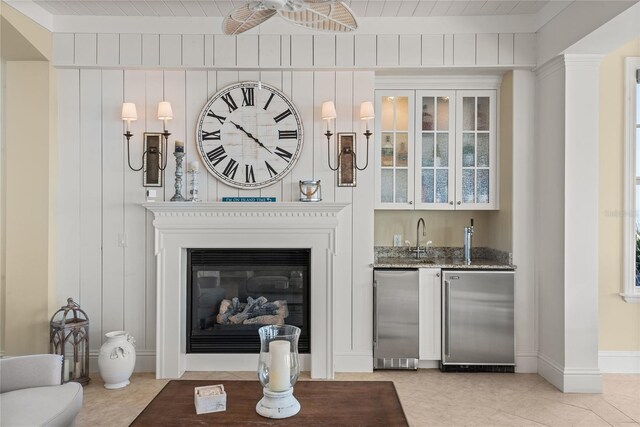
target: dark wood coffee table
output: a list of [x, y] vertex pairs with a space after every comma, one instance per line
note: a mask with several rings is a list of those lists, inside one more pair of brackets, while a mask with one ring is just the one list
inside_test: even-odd
[[[299, 381], [294, 388], [294, 395], [301, 404], [301, 411], [294, 417], [276, 420], [262, 417], [256, 413], [255, 408], [262, 395], [262, 387], [258, 381], [232, 381], [174, 380], [169, 382], [134, 421], [132, 426], [199, 426], [206, 425], [243, 426], [247, 425], [256, 426], [264, 425], [293, 426], [409, 426], [392, 381]], [[194, 403], [194, 387], [217, 384], [223, 384], [227, 395], [227, 408], [224, 412], [196, 415]]]

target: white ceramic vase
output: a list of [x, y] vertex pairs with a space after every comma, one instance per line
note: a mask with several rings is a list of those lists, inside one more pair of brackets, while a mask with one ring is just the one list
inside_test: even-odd
[[113, 331], [105, 334], [107, 340], [101, 347], [98, 360], [99, 371], [104, 381], [104, 387], [108, 389], [117, 389], [125, 387], [130, 383], [129, 379], [134, 369], [136, 358], [135, 343], [135, 339], [125, 331]]

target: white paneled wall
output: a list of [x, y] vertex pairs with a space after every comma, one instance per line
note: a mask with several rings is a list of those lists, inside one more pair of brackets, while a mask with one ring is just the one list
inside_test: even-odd
[[242, 35], [234, 37], [208, 34], [114, 34], [54, 33], [54, 65], [58, 66], [157, 67], [210, 67], [329, 68], [371, 67], [375, 68], [499, 66], [535, 67], [535, 34], [530, 33], [476, 34], [374, 35], [368, 34], [346, 35]]
[[[142, 172], [131, 171], [126, 164], [126, 145], [120, 113], [122, 101], [136, 102], [139, 119], [131, 123], [131, 161], [134, 167], [140, 167], [143, 132], [160, 132], [163, 124], [156, 117], [157, 103], [163, 99], [172, 102], [174, 119], [169, 122], [170, 139], [169, 152], [173, 152], [175, 139], [185, 141], [186, 163], [199, 159], [195, 143], [196, 119], [207, 99], [219, 89], [237, 81], [259, 79], [280, 89], [290, 97], [300, 112], [304, 128], [304, 149], [293, 171], [277, 184], [259, 190], [243, 191], [226, 186], [205, 172], [201, 175], [200, 194], [205, 201], [219, 201], [224, 195], [250, 195], [274, 196], [280, 201], [295, 201], [298, 197], [298, 181], [304, 179], [322, 179], [323, 200], [351, 203], [346, 216], [346, 234], [338, 237], [337, 264], [341, 277], [349, 278], [336, 284], [335, 295], [337, 367], [345, 369], [360, 364], [358, 357], [371, 356], [372, 300], [371, 285], [373, 254], [373, 166], [358, 174], [356, 188], [336, 188], [335, 174], [327, 166], [327, 145], [320, 116], [321, 102], [334, 99], [339, 116], [333, 132], [364, 132], [359, 117], [359, 102], [373, 99], [374, 75], [372, 71], [288, 71], [236, 69], [224, 70], [202, 69], [179, 70], [168, 65], [206, 63], [210, 60], [236, 62], [235, 48], [231, 55], [221, 44], [236, 43], [234, 38], [141, 36], [126, 35], [99, 37], [79, 37], [86, 48], [94, 38], [98, 44], [92, 54], [71, 51], [69, 65], [76, 59], [94, 60], [94, 68], [62, 68], [58, 70], [58, 137], [57, 297], [61, 305], [68, 296], [77, 299], [89, 315], [91, 322], [91, 350], [95, 354], [101, 345], [104, 332], [125, 329], [136, 338], [138, 351], [151, 357], [155, 349], [156, 293], [152, 217], [140, 204], [145, 201], [145, 189], [142, 185]], [[167, 65], [167, 69], [101, 68], [100, 58], [116, 58], [133, 66], [151, 60]], [[166, 171], [164, 188], [157, 189], [161, 200], [169, 200], [173, 196], [175, 163], [171, 157]], [[255, 51], [260, 37], [248, 36], [237, 41], [244, 50], [256, 53], [254, 66], [262, 56]], [[280, 51], [282, 38], [264, 38], [276, 58], [285, 58]], [[291, 45], [291, 49], [305, 49], [314, 41], [310, 38]], [[335, 56], [330, 40], [320, 56]], [[359, 148], [364, 151], [365, 139], [359, 135]], [[209, 55], [202, 50], [208, 46], [214, 50]], [[164, 43], [169, 43], [172, 49], [164, 49]], [[187, 194], [186, 179], [182, 191]]]

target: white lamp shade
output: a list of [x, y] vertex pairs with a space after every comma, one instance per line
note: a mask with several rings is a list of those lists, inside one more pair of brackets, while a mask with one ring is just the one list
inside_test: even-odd
[[327, 101], [322, 103], [322, 111], [321, 113], [322, 119], [327, 120], [335, 119], [337, 116], [335, 106], [333, 101]]
[[137, 120], [137, 114], [136, 107], [134, 103], [125, 102], [122, 106], [122, 120], [130, 121], [133, 120]]
[[170, 102], [164, 101], [163, 101], [158, 104], [158, 119], [161, 120], [170, 120], [174, 117], [173, 116], [172, 110]]
[[363, 120], [369, 120], [374, 118], [375, 116], [374, 110], [373, 103], [369, 101], [366, 101], [361, 103], [360, 110], [360, 119]]

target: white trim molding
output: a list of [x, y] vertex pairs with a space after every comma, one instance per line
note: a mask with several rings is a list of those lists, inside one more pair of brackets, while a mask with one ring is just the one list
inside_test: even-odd
[[161, 202], [142, 205], [154, 214], [157, 289], [156, 332], [156, 378], [179, 378], [187, 370], [200, 370], [208, 365], [210, 370], [255, 370], [255, 358], [247, 358], [227, 365], [218, 354], [194, 355], [186, 353], [186, 254], [188, 248], [311, 248], [311, 303], [311, 378], [334, 378], [334, 281], [341, 283], [346, 279], [343, 272], [334, 269], [337, 249], [336, 236], [340, 235], [339, 224], [346, 222], [340, 216], [349, 203], [217, 203]]
[[636, 240], [635, 236], [636, 202], [635, 198], [636, 176], [636, 143], [635, 139], [636, 115], [636, 107], [637, 103], [636, 96], [636, 70], [640, 68], [640, 57], [630, 57], [625, 59], [625, 83], [624, 87], [625, 93], [625, 140], [624, 193], [623, 240], [624, 244], [623, 259], [623, 275], [621, 296], [626, 302], [635, 303], [640, 303], [640, 290], [635, 284], [635, 278]]
[[566, 368], [561, 365], [544, 354], [538, 353], [538, 370], [540, 375], [564, 393], [602, 393], [602, 378], [600, 369], [580, 369]]
[[[134, 372], [143, 373], [151, 373], [155, 372], [156, 354], [155, 350], [136, 349], [136, 360]], [[89, 354], [90, 373], [98, 373], [99, 371], [98, 366], [99, 350], [91, 350]]]
[[599, 351], [599, 366], [602, 373], [613, 373], [636, 374], [640, 374], [640, 351]]

